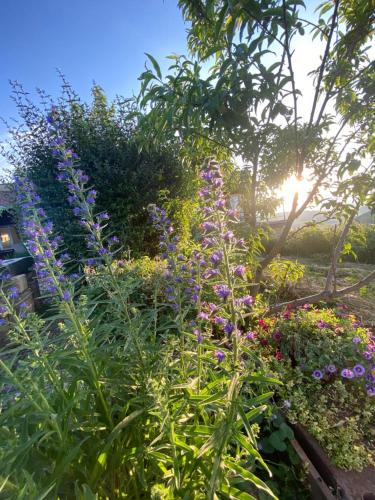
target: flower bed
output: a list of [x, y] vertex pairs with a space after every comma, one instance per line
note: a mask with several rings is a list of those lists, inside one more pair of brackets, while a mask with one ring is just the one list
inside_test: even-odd
[[261, 355], [272, 371], [276, 372], [284, 383], [277, 391], [285, 414], [291, 423], [299, 423], [309, 431], [320, 443], [332, 461], [337, 467], [350, 470], [359, 470], [375, 463], [375, 415], [374, 406], [375, 384], [375, 338], [372, 331], [366, 327], [343, 307], [320, 309], [307, 304], [297, 311], [288, 310], [280, 316], [259, 321], [255, 330], [248, 335], [249, 340], [259, 347]]

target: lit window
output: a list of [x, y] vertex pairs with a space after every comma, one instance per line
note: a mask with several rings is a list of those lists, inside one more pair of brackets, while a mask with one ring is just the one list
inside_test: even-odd
[[2, 249], [7, 249], [12, 247], [12, 239], [9, 230], [5, 230], [3, 228], [0, 232], [1, 245]]

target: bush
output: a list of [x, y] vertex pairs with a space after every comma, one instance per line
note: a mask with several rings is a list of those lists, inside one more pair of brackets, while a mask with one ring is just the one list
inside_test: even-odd
[[[98, 191], [97, 206], [99, 210], [106, 210], [111, 214], [110, 227], [119, 237], [122, 244], [136, 255], [149, 253], [154, 254], [156, 250], [156, 235], [148, 223], [147, 206], [151, 203], [158, 203], [162, 195], [171, 200], [185, 197], [186, 169], [181, 167], [178, 146], [149, 146], [147, 150], [141, 147], [139, 139], [141, 132], [135, 120], [132, 106], [128, 100], [119, 98], [109, 105], [101, 88], [95, 84], [92, 90], [92, 103], [82, 103], [64, 79], [61, 94], [56, 109], [64, 119], [62, 123], [63, 132], [68, 144], [80, 156], [80, 169], [89, 176], [92, 187]], [[77, 256], [86, 250], [78, 224], [72, 219], [70, 207], [67, 198], [68, 192], [65, 186], [57, 181], [58, 167], [49, 140], [44, 104], [47, 99], [42, 92], [40, 105], [31, 103], [26, 92], [18, 84], [14, 84], [13, 93], [22, 122], [16, 129], [10, 127], [11, 147], [3, 150], [8, 162], [15, 167], [19, 175], [27, 175], [33, 182], [42, 199], [44, 208], [71, 251]]]
[[[324, 227], [317, 227], [307, 227], [300, 231], [293, 237], [288, 240], [283, 250], [283, 255], [287, 255], [301, 257], [310, 257], [319, 255], [330, 256], [341, 229], [330, 226]], [[375, 225], [354, 224], [351, 228], [347, 242], [350, 246], [346, 254], [341, 256], [343, 261], [352, 262], [357, 261], [361, 263], [375, 264]]]

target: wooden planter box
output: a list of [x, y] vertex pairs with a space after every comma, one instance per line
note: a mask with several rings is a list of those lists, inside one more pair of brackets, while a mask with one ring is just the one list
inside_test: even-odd
[[351, 471], [346, 471], [338, 468], [332, 464], [324, 451], [319, 444], [304, 428], [297, 424], [292, 426], [295, 434], [295, 438], [292, 443], [295, 450], [307, 468], [312, 491], [312, 500], [332, 500], [336, 499], [345, 500], [375, 500], [375, 467], [368, 467], [361, 472]]

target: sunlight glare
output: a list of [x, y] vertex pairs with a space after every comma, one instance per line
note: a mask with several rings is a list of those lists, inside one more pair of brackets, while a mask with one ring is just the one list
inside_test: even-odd
[[295, 175], [291, 175], [284, 183], [279, 192], [279, 195], [282, 199], [282, 205], [284, 205], [284, 210], [287, 212], [291, 210], [293, 198], [296, 191], [298, 191], [299, 195], [299, 204], [304, 201], [311, 189], [312, 188], [310, 180], [304, 179], [298, 180]]

